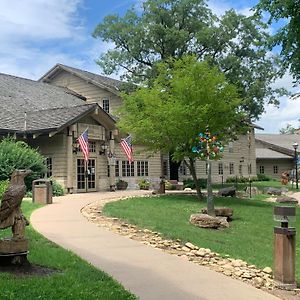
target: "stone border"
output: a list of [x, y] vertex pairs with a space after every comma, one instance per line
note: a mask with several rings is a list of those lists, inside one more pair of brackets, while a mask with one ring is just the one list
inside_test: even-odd
[[[104, 228], [121, 235], [158, 249], [162, 250], [170, 254], [175, 255], [199, 265], [209, 267], [210, 269], [252, 285], [257, 288], [262, 289], [276, 295], [284, 298], [281, 299], [299, 299], [300, 293], [300, 289], [288, 292], [288, 296], [284, 295], [280, 292], [276, 293], [279, 287], [272, 277], [272, 270], [269, 266], [262, 270], [257, 267], [239, 259], [233, 259], [226, 255], [222, 257], [217, 253], [213, 252], [209, 249], [197, 247], [190, 242], [183, 244], [181, 240], [171, 240], [163, 239], [161, 233], [146, 229], [142, 229], [137, 226], [127, 223], [117, 218], [108, 217], [102, 214], [102, 209], [106, 203], [118, 201], [134, 197], [125, 196], [120, 198], [101, 200], [91, 203], [81, 209], [81, 213], [91, 222], [97, 224], [97, 226]], [[152, 195], [134, 196], [137, 197], [156, 197]]]

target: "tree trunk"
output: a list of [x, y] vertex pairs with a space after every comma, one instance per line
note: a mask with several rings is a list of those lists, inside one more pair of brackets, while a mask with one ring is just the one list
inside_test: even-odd
[[189, 157], [189, 163], [188, 163], [185, 161], [184, 161], [186, 165], [187, 165], [189, 169], [193, 179], [195, 183], [197, 194], [198, 199], [202, 199], [202, 197], [201, 188], [197, 178], [195, 166], [195, 159]]
[[207, 159], [207, 195], [207, 211], [208, 215], [213, 216], [215, 216], [214, 202], [213, 200], [212, 187], [211, 170], [211, 160]]

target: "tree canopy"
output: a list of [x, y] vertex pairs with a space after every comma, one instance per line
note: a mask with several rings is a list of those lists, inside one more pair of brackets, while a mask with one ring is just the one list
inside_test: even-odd
[[257, 5], [257, 9], [259, 12], [266, 11], [270, 14], [269, 20], [269, 24], [275, 23], [279, 21], [282, 24], [270, 41], [271, 48], [280, 45], [281, 47], [281, 56], [282, 56], [285, 68], [290, 68], [291, 71], [295, 79], [298, 81], [300, 80], [300, 11], [300, 0], [287, 0], [283, 1], [271, 0], [260, 0], [259, 4]]
[[98, 63], [106, 74], [122, 71], [125, 78], [132, 82], [145, 84], [146, 81], [155, 78], [157, 74], [156, 63], [162, 61], [166, 61], [170, 58], [179, 59], [185, 55], [193, 54], [200, 61], [204, 60], [224, 73], [228, 81], [236, 85], [241, 99], [240, 107], [246, 112], [249, 118], [257, 118], [264, 110], [264, 102], [278, 104], [277, 97], [285, 92], [281, 89], [273, 89], [272, 84], [280, 74], [279, 61], [277, 57], [270, 54], [265, 46], [269, 37], [266, 28], [259, 15], [246, 17], [231, 10], [219, 18], [210, 10], [204, 0], [146, 0], [143, 4], [143, 12], [136, 12], [132, 7], [124, 16], [112, 15], [107, 16], [95, 29], [93, 36], [114, 44], [114, 49], [108, 51], [99, 57]]
[[10, 179], [11, 175], [15, 169], [30, 169], [34, 172], [25, 178], [25, 182], [28, 189], [31, 189], [31, 184], [32, 180], [39, 178], [46, 171], [45, 160], [43, 156], [36, 150], [32, 148], [22, 141], [16, 141], [11, 138], [6, 138], [1, 141], [0, 146], [0, 181]]
[[171, 59], [164, 63], [160, 63], [156, 66], [158, 74], [151, 87], [142, 87], [130, 94], [123, 94], [124, 104], [120, 111], [120, 118], [117, 125], [122, 131], [132, 133], [135, 143], [144, 145], [153, 151], [160, 151], [171, 152], [175, 161], [185, 160], [196, 183], [195, 160], [199, 155], [191, 150], [198, 142], [196, 138], [200, 132], [205, 132], [207, 128], [218, 136], [224, 142], [233, 137], [242, 129], [241, 122], [244, 116], [239, 109], [240, 100], [235, 86], [227, 82], [225, 76], [216, 67], [212, 67], [206, 62], [198, 62], [195, 57], [188, 56], [178, 60]]
[[298, 132], [300, 130], [294, 127], [290, 124], [288, 124], [283, 128], [282, 128], [279, 130], [280, 134], [294, 134]]

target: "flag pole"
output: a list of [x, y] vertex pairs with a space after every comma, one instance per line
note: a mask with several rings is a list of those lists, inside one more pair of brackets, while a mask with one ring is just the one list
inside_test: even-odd
[[85, 160], [85, 190], [87, 193], [88, 189], [88, 162], [89, 161]]

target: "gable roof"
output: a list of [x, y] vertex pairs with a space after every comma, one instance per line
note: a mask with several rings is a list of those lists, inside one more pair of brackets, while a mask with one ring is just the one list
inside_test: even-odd
[[89, 104], [72, 94], [68, 90], [45, 83], [0, 73], [0, 130], [4, 133], [12, 132], [19, 133], [49, 132], [54, 130], [59, 131], [95, 110], [101, 111], [104, 118], [114, 125], [114, 120], [95, 103]]
[[300, 135], [298, 134], [256, 134], [255, 139], [260, 142], [267, 146], [270, 149], [292, 156], [294, 155], [294, 150], [293, 145], [295, 142], [299, 144], [298, 153], [300, 150]]
[[256, 159], [292, 159], [294, 158], [290, 156], [273, 150], [265, 148], [257, 148], [256, 151]]
[[114, 94], [119, 95], [121, 85], [124, 84], [123, 82], [118, 80], [100, 75], [72, 67], [71, 67], [61, 64], [58, 63], [39, 79], [39, 81], [45, 82], [49, 82], [53, 76], [54, 76], [59, 72], [63, 70], [70, 73], [75, 75], [86, 81], [91, 83], [101, 88], [109, 91], [113, 93]]

